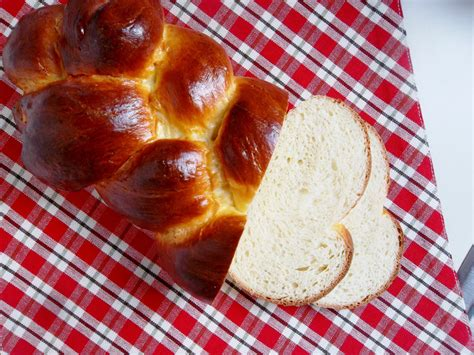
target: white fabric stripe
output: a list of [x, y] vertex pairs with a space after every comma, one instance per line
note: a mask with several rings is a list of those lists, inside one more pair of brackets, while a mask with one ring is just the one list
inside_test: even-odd
[[[405, 35], [400, 25], [396, 26], [393, 25], [382, 17], [382, 16], [376, 13], [372, 15], [370, 14], [376, 11], [366, 6], [364, 6], [363, 2], [351, 1], [351, 4], [360, 10], [363, 15], [371, 19], [371, 21], [379, 25], [388, 32], [393, 34], [394, 38], [399, 41], [403, 39]], [[378, 12], [385, 15], [393, 20], [394, 17], [398, 19], [397, 23], [399, 24], [402, 22], [402, 18], [381, 1], [379, 0], [371, 0], [367, 2], [373, 7], [376, 8]]]
[[[371, 69], [375, 72], [380, 73], [386, 77], [390, 77], [393, 83], [400, 87], [407, 81], [410, 85], [415, 86], [414, 79], [409, 71], [397, 63], [389, 56], [384, 52], [371, 44], [366, 38], [335, 16], [330, 20], [335, 26], [340, 29], [357, 44], [357, 46], [366, 50], [377, 59], [377, 61], [360, 51], [346, 39], [331, 29], [326, 30], [325, 33], [333, 36], [329, 36], [334, 40], [340, 40], [339, 43], [347, 43], [343, 46], [350, 54], [353, 46], [359, 55], [358, 57], [362, 62], [368, 66], [372, 65]], [[315, 9], [317, 12], [321, 13], [324, 8], [324, 5], [318, 4]], [[362, 14], [368, 19], [376, 13], [371, 11]], [[395, 76], [389, 70], [393, 71], [404, 79], [401, 79]], [[378, 62], [381, 62], [388, 67], [388, 70]], [[373, 21], [374, 25], [378, 25], [378, 23]], [[394, 37], [397, 42], [399, 39]]]
[[[431, 233], [425, 233], [430, 240], [432, 244], [436, 244], [440, 249], [446, 249], [446, 239], [442, 236], [436, 233], [429, 228], [418, 220], [412, 215], [408, 212], [401, 208], [397, 205], [390, 201], [387, 201], [386, 207], [396, 216], [397, 216], [412, 227], [410, 229], [402, 223], [400, 225], [404, 234], [404, 236], [412, 241], [421, 240], [418, 234], [423, 228], [423, 231], [431, 231]], [[446, 262], [451, 259], [443, 255], [441, 261]], [[424, 227], [421, 228], [417, 228], [414, 224], [420, 225]]]
[[75, 354], [76, 352], [67, 345], [63, 343], [60, 339], [57, 339], [48, 331], [39, 325], [26, 315], [13, 308], [9, 305], [2, 301], [2, 309], [7, 313], [9, 318], [21, 323], [24, 326], [22, 328], [7, 318], [6, 322], [3, 325], [5, 329], [11, 332], [18, 337], [30, 343], [34, 347], [41, 352], [49, 351], [48, 353], [56, 354], [59, 353], [52, 348], [44, 341], [31, 334], [29, 337], [24, 335], [29, 332], [23, 328], [24, 327], [28, 329], [40, 336], [44, 335], [45, 340], [51, 343], [49, 339], [55, 339], [54, 343], [52, 345], [60, 350], [70, 354]]
[[[412, 274], [423, 281], [444, 296], [444, 298], [435, 293], [410, 274], [400, 269], [400, 275], [406, 283], [416, 289], [421, 294], [425, 296], [445, 310], [450, 309], [454, 307], [452, 303], [458, 305], [461, 309], [465, 309], [465, 306], [463, 297], [447, 287], [443, 284], [435, 279], [424, 270], [414, 264], [409, 259], [404, 259], [404, 265], [409, 269], [411, 269]], [[451, 313], [457, 320], [463, 315], [463, 311], [456, 308], [448, 313]], [[441, 255], [439, 249], [437, 255]]]
[[[434, 351], [439, 348], [441, 344], [438, 340], [434, 339], [432, 335], [425, 329], [426, 323], [431, 323], [417, 313], [413, 308], [408, 305], [401, 302], [400, 300], [389, 293], [385, 293], [384, 298], [390, 305], [392, 307], [399, 310], [401, 314], [396, 313], [397, 317], [399, 316], [403, 317], [403, 324], [410, 323], [410, 320], [417, 323], [421, 327], [412, 326], [417, 330], [411, 333], [416, 334], [419, 339], [428, 344], [432, 347]], [[450, 339], [450, 345], [455, 348], [462, 349], [464, 346], [459, 343], [455, 338], [449, 336], [444, 330], [440, 329], [439, 332], [442, 335], [435, 335], [442, 341], [445, 339]], [[387, 311], [384, 312], [388, 315]]]
[[[273, 327], [276, 331], [280, 332], [286, 336], [285, 334], [294, 333], [294, 331], [287, 325], [289, 324], [299, 332], [310, 338], [324, 349], [331, 353], [335, 353], [339, 350], [311, 329], [309, 329], [306, 325], [295, 318], [289, 315], [274, 304], [257, 299], [252, 304], [249, 311], [256, 316], [261, 313], [260, 320], [269, 324], [274, 314], [282, 319], [289, 319], [287, 324], [283, 324], [274, 319]], [[239, 293], [229, 285], [225, 283], [222, 289], [222, 292], [229, 296], [232, 300], [236, 301]], [[301, 341], [307, 342], [306, 340], [301, 338]], [[266, 313], [262, 308], [262, 307], [268, 311]], [[300, 338], [298, 334], [295, 335]], [[260, 307], [256, 305], [260, 305]]]
[[[390, 169], [390, 176], [392, 180], [403, 182], [404, 183], [399, 184], [405, 187], [407, 186], [411, 187], [410, 191], [411, 190], [422, 193], [423, 191], [427, 191], [433, 195], [437, 196], [437, 188], [434, 184], [419, 173], [413, 168], [392, 154], [388, 153], [389, 160], [394, 166], [394, 167], [403, 172], [406, 177], [394, 169]], [[417, 186], [413, 183], [407, 179], [411, 179], [423, 186], [423, 189]], [[423, 196], [424, 198], [423, 202], [426, 202], [428, 200], [428, 196]]]

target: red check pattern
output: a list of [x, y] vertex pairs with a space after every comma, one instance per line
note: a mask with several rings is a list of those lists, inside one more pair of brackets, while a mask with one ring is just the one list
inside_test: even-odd
[[[342, 99], [356, 109], [381, 135], [389, 151], [392, 185], [386, 207], [399, 219], [405, 235], [405, 249], [400, 273], [386, 293], [367, 306], [339, 312], [311, 307], [280, 307], [249, 297], [228, 280], [212, 306], [201, 303], [179, 288], [156, 264], [156, 252], [152, 238], [118, 216], [103, 204], [93, 190], [70, 193], [53, 191], [25, 170], [20, 159], [21, 145], [10, 111], [20, 94], [3, 75], [0, 81], [1, 146], [2, 152], [0, 159], [1, 193], [1, 348], [8, 353], [57, 352], [149, 352], [172, 353], [177, 351], [221, 353], [225, 351], [254, 352], [355, 352], [364, 351], [448, 353], [474, 350], [464, 303], [447, 246], [447, 241], [413, 75], [399, 1], [372, 1], [367, 4], [357, 1], [300, 2], [292, 1], [219, 2], [182, 0], [175, 3], [164, 2], [167, 21], [201, 30], [221, 43], [232, 58], [236, 74], [255, 76], [273, 82], [289, 91], [293, 106], [313, 94], [327, 95]], [[4, 1], [0, 10], [0, 48], [19, 19], [32, 9], [51, 3], [47, 0]]]

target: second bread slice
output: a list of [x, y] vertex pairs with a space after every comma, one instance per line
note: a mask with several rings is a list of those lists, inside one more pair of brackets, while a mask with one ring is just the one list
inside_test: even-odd
[[383, 141], [373, 127], [368, 128], [371, 149], [372, 167], [368, 185], [363, 195], [353, 210], [341, 221], [348, 229], [353, 240], [354, 248], [354, 253], [351, 265], [347, 274], [330, 293], [315, 303], [320, 306], [337, 309], [346, 308], [353, 308], [367, 303], [385, 290], [397, 275], [403, 246], [403, 235], [398, 223], [384, 207], [389, 185], [389, 166]]
[[239, 286], [254, 296], [266, 299], [278, 304], [295, 305], [310, 303], [327, 294], [348, 271], [353, 251], [351, 236], [340, 222], [355, 205], [365, 189], [370, 171], [370, 149], [366, 128], [357, 114], [349, 108], [336, 100], [325, 97], [316, 96], [301, 104], [288, 114], [266, 173], [258, 191], [248, 210], [247, 223], [231, 266], [230, 274]]

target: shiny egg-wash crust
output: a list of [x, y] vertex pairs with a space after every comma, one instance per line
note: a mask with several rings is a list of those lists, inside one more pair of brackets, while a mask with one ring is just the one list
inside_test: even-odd
[[[234, 77], [230, 61], [222, 47], [209, 37], [192, 30], [165, 24], [159, 0], [70, 0], [67, 5], [46, 6], [23, 17], [10, 36], [3, 53], [6, 74], [25, 94], [15, 108], [15, 120], [23, 137], [22, 159], [26, 167], [41, 180], [57, 189], [77, 190], [93, 184], [109, 206], [139, 226], [155, 231], [160, 256], [159, 263], [173, 276], [175, 281], [197, 297], [209, 302], [213, 300], [223, 283], [245, 224], [247, 208], [267, 167], [288, 106], [288, 94], [280, 88], [258, 79]], [[245, 121], [245, 128], [238, 124]]]
[[26, 92], [30, 92], [42, 88], [48, 84], [64, 79], [67, 75], [64, 70], [63, 63], [60, 52], [60, 44], [62, 29], [64, 5], [53, 5], [41, 8], [23, 16], [10, 35], [3, 52], [3, 63], [6, 74], [10, 80], [20, 88]]

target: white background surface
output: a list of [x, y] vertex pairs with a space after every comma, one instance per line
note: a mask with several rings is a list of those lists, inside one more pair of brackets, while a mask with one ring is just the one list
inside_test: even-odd
[[402, 0], [402, 8], [404, 13], [408, 44], [410, 49], [422, 112], [427, 131], [441, 203], [446, 225], [449, 242], [449, 250], [452, 254], [455, 268], [457, 271], [474, 240], [473, 233], [473, 192], [474, 188], [473, 173], [473, 157], [474, 67], [473, 49], [474, 45], [474, 0]]

